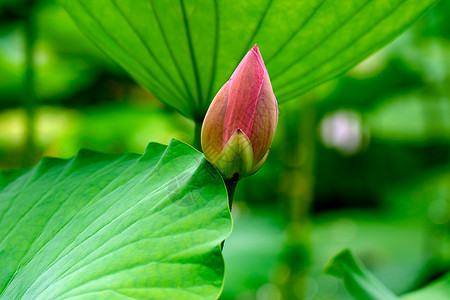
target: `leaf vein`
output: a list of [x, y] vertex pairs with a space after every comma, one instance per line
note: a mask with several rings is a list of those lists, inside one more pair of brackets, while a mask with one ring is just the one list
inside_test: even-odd
[[248, 52], [250, 47], [252, 46], [252, 42], [253, 40], [256, 36], [262, 26], [264, 20], [268, 12], [270, 7], [273, 2], [273, 0], [269, 0], [258, 23], [250, 38], [246, 46], [243, 51], [243, 53], [240, 57], [244, 57], [247, 52]]
[[[386, 19], [397, 10], [406, 2], [404, 1], [400, 1], [384, 15], [365, 31], [352, 40], [325, 60], [318, 63], [300, 75], [293, 79], [285, 82], [285, 84], [279, 87], [280, 89], [285, 86], [289, 85], [291, 83], [296, 81], [306, 74], [307, 74], [314, 70], [319, 65], [325, 64], [335, 58], [341, 53], [349, 48], [353, 45], [359, 40], [368, 34], [382, 22]], [[280, 97], [285, 97], [285, 95], [296, 91], [297, 89], [291, 90], [280, 95]], [[334, 72], [334, 71], [340, 67], [334, 69], [330, 73]], [[370, 48], [374, 50], [374, 47]]]
[[372, 1], [368, 0], [367, 0], [342, 22], [331, 31], [327, 34], [317, 43], [309, 49], [302, 54], [301, 56], [290, 63], [283, 69], [281, 70], [272, 77], [274, 81], [275, 80], [281, 75], [286, 72], [303, 59], [307, 56], [313, 51], [317, 48], [326, 40], [335, 34], [340, 29], [350, 21]]
[[183, 0], [180, 0], [180, 5], [184, 22], [183, 22], [187, 39], [189, 51], [195, 79], [197, 92], [198, 102], [197, 115], [201, 110], [202, 112], [202, 104], [203, 100], [202, 93], [201, 82], [200, 78], [193, 45], [192, 43], [191, 34], [190, 30], [188, 16], [187, 18], [184, 2]]
[[313, 10], [311, 13], [289, 37], [277, 50], [274, 54], [267, 59], [266, 60], [266, 64], [268, 65], [272, 59], [279, 55], [282, 51], [293, 39], [313, 18], [316, 14], [317, 12], [327, 0], [322, 0]]
[[142, 35], [136, 28], [125, 13], [121, 7], [117, 4], [117, 0], [113, 0], [112, 2], [117, 9], [120, 13], [126, 22], [139, 39], [145, 48], [147, 52], [154, 60], [161, 70], [162, 70], [169, 80], [180, 94], [181, 97], [179, 99], [185, 102], [186, 102], [186, 95], [184, 95], [181, 89], [178, 85], [174, 80], [170, 74], [166, 69], [155, 55], [146, 41]]
[[[217, 0], [214, 0], [215, 23], [215, 31], [214, 46], [212, 60], [211, 73], [211, 77], [208, 91], [206, 101], [211, 103], [213, 95], [213, 87], [216, 74], [217, 56], [218, 51], [219, 35], [220, 31], [219, 28], [219, 24], [220, 20], [219, 15]], [[206, 110], [201, 113], [206, 113]]]
[[166, 47], [168, 51], [174, 65], [177, 70], [185, 88], [189, 98], [192, 102], [195, 102], [194, 98], [185, 77], [184, 76], [180, 66], [177, 60], [176, 59], [173, 51], [166, 36], [166, 34], [164, 30], [158, 13], [154, 5], [153, 0], [149, 0], [149, 5], [153, 8], [154, 16], [155, 14], [155, 19], [158, 25], [158, 29], [159, 29], [161, 33]]

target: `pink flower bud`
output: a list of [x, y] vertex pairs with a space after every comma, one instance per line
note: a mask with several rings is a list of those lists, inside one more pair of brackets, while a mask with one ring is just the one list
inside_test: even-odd
[[278, 113], [277, 103], [267, 71], [257, 46], [255, 45], [246, 55], [240, 63], [230, 78], [219, 91], [212, 102], [206, 114], [202, 127], [201, 144], [205, 156], [221, 173], [225, 179], [238, 179], [255, 173], [266, 160], [274, 135], [277, 123]]

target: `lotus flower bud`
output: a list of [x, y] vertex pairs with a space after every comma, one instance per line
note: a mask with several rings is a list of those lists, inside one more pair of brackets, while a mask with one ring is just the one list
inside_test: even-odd
[[213, 100], [207, 112], [202, 126], [201, 141], [203, 152], [208, 161], [215, 165], [225, 179], [239, 179], [250, 175], [256, 172], [266, 160], [274, 135], [277, 123], [278, 113], [277, 103], [267, 71], [257, 46], [255, 45], [246, 55], [240, 63], [230, 78], [219, 91]]

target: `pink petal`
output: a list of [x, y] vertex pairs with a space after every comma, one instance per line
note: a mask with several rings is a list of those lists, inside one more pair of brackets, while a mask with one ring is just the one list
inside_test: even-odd
[[233, 133], [238, 129], [242, 130], [246, 134], [251, 141], [252, 137], [252, 130], [261, 87], [267, 72], [262, 60], [258, 47], [255, 45], [246, 55], [230, 78], [230, 82], [228, 99], [228, 107], [225, 118], [223, 138], [223, 146], [225, 145]]

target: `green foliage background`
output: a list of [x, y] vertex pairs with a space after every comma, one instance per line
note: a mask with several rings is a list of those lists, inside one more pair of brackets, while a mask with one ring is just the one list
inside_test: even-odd
[[[331, 72], [329, 45], [314, 46], [325, 37], [318, 34], [302, 40], [306, 45], [301, 53], [294, 46], [280, 57], [286, 60], [270, 59], [276, 52], [274, 39], [285, 37], [298, 26], [289, 27], [288, 16], [282, 20], [271, 20], [270, 11], [286, 4], [275, 0], [273, 6], [252, 6], [254, 14], [249, 17], [255, 27], [267, 9], [259, 35], [253, 36], [254, 27], [244, 27], [243, 38], [236, 39], [236, 24], [222, 23], [220, 28], [229, 33], [218, 46], [216, 74], [211, 81], [212, 62], [198, 68], [199, 82], [191, 65], [179, 74], [174, 66], [163, 66], [175, 81], [168, 81], [142, 48], [132, 55], [143, 55], [142, 60], [166, 85], [176, 84], [178, 96], [162, 94], [164, 89], [154, 89], [153, 82], [131, 71], [132, 79], [114, 62], [95, 47], [75, 25], [67, 13], [53, 1], [37, 1], [31, 10], [28, 1], [0, 1], [0, 169], [31, 167], [43, 156], [70, 158], [83, 148], [112, 153], [143, 152], [150, 141], [168, 144], [173, 137], [191, 143], [194, 122], [172, 111], [172, 106], [192, 118], [207, 108], [208, 103], [250, 45], [258, 43], [273, 80], [275, 92], [281, 101], [292, 99], [280, 107], [280, 122], [267, 164], [256, 174], [239, 184], [233, 209], [234, 229], [224, 248], [226, 269], [223, 299], [324, 299], [350, 299], [342, 281], [323, 274], [322, 269], [342, 248], [350, 248], [381, 283], [398, 296], [424, 286], [449, 271], [450, 173], [450, 22], [448, 1], [442, 1], [392, 43], [340, 77], [304, 93], [309, 88], [344, 71], [357, 62], [344, 58], [365, 56], [380, 43], [372, 36], [367, 37], [370, 47], [361, 48], [353, 40], [370, 27], [352, 25], [363, 31], [341, 30], [335, 39], [355, 48], [350, 53], [336, 49], [335, 66], [347, 62], [335, 72]], [[35, 103], [24, 102], [28, 91], [24, 87], [25, 53], [23, 17], [32, 14], [35, 39]], [[203, 52], [213, 51], [214, 43], [202, 42], [191, 36], [197, 62], [201, 64]], [[289, 53], [305, 58], [290, 74], [278, 75], [295, 60]], [[207, 15], [203, 24], [190, 24], [208, 28], [208, 37], [214, 36], [211, 16]], [[190, 60], [189, 49], [182, 48], [178, 62]], [[189, 101], [203, 100], [194, 111], [187, 111]], [[270, 31], [277, 26], [285, 28], [284, 35], [276, 36]], [[358, 7], [341, 7], [340, 13], [348, 12]], [[155, 93], [151, 94], [135, 83], [134, 79]], [[401, 22], [403, 16], [393, 15], [391, 21]], [[355, 6], [363, 5], [366, 1], [353, 1]], [[84, 1], [93, 5], [100, 5], [98, 1]], [[407, 1], [397, 1], [391, 5], [402, 5]], [[127, 1], [117, 1], [118, 5], [126, 6]], [[231, 9], [230, 14], [246, 15]], [[361, 8], [361, 19], [368, 17]], [[180, 74], [188, 81], [185, 87]], [[185, 10], [190, 17], [190, 5]], [[132, 34], [137, 44], [140, 38]], [[292, 79], [291, 85], [281, 86]], [[417, 1], [426, 6], [428, 2]]]

